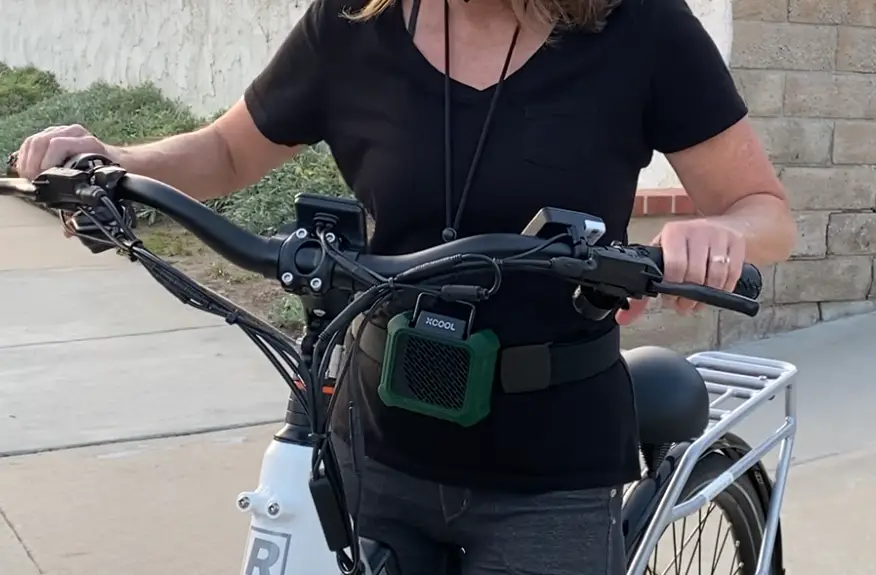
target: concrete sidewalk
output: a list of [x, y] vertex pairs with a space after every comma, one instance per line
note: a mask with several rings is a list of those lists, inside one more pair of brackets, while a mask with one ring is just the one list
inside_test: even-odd
[[169, 435], [281, 420], [284, 411], [285, 385], [243, 334], [218, 319], [183, 305], [154, 281], [143, 268], [111, 252], [94, 256], [75, 241], [64, 240], [55, 218], [18, 200], [0, 197], [0, 367], [0, 455], [158, 435]]
[[[233, 507], [237, 492], [255, 487], [261, 455], [276, 425], [257, 425], [281, 418], [287, 394], [282, 382], [241, 333], [170, 298], [142, 269], [113, 254], [91, 255], [75, 241], [64, 240], [54, 218], [18, 201], [0, 197], [0, 386], [0, 523], [0, 575], [165, 575], [172, 573], [231, 575], [239, 571], [248, 520]], [[738, 351], [788, 360], [800, 366], [799, 393], [800, 431], [784, 515], [788, 573], [811, 575], [832, 571], [849, 575], [870, 574], [876, 561], [876, 546], [869, 544], [871, 511], [876, 505], [876, 423], [870, 415], [875, 398], [876, 314], [834, 322], [740, 347]], [[777, 401], [744, 425], [742, 435], [754, 443], [779, 424], [781, 403]]]

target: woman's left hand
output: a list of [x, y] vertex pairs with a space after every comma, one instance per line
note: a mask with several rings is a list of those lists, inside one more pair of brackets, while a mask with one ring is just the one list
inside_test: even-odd
[[[653, 243], [663, 247], [664, 279], [668, 282], [680, 282], [701, 284], [727, 291], [733, 290], [740, 276], [745, 259], [746, 243], [740, 232], [722, 223], [720, 217], [698, 219], [667, 223]], [[620, 325], [630, 324], [642, 315], [647, 307], [650, 298], [630, 300], [630, 309], [618, 311], [616, 318]], [[671, 296], [661, 296], [666, 305], [674, 306], [679, 314], [687, 314], [700, 308], [702, 304], [693, 301]]]

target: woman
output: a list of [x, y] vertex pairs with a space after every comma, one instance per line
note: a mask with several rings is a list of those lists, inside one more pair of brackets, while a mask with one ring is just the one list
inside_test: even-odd
[[[731, 288], [745, 260], [761, 265], [786, 259], [794, 240], [794, 227], [781, 186], [748, 121], [746, 109], [714, 44], [683, 0], [400, 0], [316, 0], [238, 104], [207, 128], [129, 149], [106, 146], [79, 126], [52, 127], [27, 139], [20, 149], [19, 168], [27, 178], [75, 153], [97, 152], [109, 155], [130, 171], [158, 178], [201, 200], [230, 193], [255, 182], [310, 143], [328, 141], [343, 176], [376, 220], [370, 247], [374, 253], [397, 254], [421, 249], [460, 236], [493, 232], [519, 232], [540, 207], [553, 206], [596, 214], [606, 222], [605, 242], [625, 239], [639, 174], [656, 150], [665, 153], [703, 217], [667, 224], [656, 240], [664, 247], [667, 279]], [[464, 546], [462, 574], [617, 575], [625, 572], [619, 518], [621, 485], [638, 477], [637, 434], [632, 388], [618, 349], [617, 324], [629, 324], [645, 310], [641, 302], [603, 322], [590, 322], [573, 312], [568, 285], [542, 278], [508, 276], [497, 296], [477, 309], [476, 323], [494, 330], [506, 350], [544, 343], [581, 345], [581, 365], [601, 365], [597, 371], [561, 385], [541, 381], [542, 391], [510, 394], [497, 379], [490, 416], [468, 429], [382, 404], [376, 392], [381, 350], [361, 359], [360, 373], [343, 387], [360, 395], [368, 464], [361, 491], [361, 534], [392, 546], [404, 575], [438, 575]], [[694, 310], [694, 303], [671, 301], [680, 314]], [[349, 450], [339, 441], [341, 462], [349, 466]], [[344, 421], [335, 421], [335, 431], [346, 440]]]

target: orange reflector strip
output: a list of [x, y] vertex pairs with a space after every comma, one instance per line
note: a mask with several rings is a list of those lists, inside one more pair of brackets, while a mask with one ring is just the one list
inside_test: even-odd
[[[293, 381], [296, 387], [297, 388], [302, 391], [305, 391], [306, 388], [304, 382], [301, 380], [296, 378]], [[333, 395], [334, 391], [334, 386], [322, 386], [322, 393], [328, 395]]]

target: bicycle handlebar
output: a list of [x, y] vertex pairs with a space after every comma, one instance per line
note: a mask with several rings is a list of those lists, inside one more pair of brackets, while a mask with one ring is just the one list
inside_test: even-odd
[[[288, 242], [281, 236], [266, 238], [248, 232], [193, 199], [153, 179], [128, 174], [120, 183], [121, 198], [150, 206], [173, 218], [225, 258], [239, 266], [269, 277], [280, 278], [285, 273], [308, 276], [314, 273], [325, 259], [321, 248], [316, 241]], [[489, 234], [462, 238], [409, 254], [390, 256], [356, 253], [348, 255], [360, 266], [383, 277], [394, 277], [432, 262], [464, 254], [478, 254], [497, 259], [510, 258], [526, 252], [537, 251], [539, 259], [574, 258], [574, 248], [564, 243], [549, 244], [544, 239], [516, 234]], [[758, 309], [752, 302], [730, 297], [724, 292], [699, 286], [686, 286], [677, 294], [715, 306], [754, 315]], [[609, 246], [590, 248], [588, 255], [630, 262], [637, 256], [651, 259], [662, 274], [662, 249], [655, 246], [638, 246], [633, 250]], [[754, 265], [744, 264], [742, 275], [733, 293], [749, 300], [757, 299], [762, 285], [761, 274]], [[550, 270], [573, 281], [594, 282], [595, 270], [589, 270], [583, 262], [563, 260], [563, 268]], [[351, 274], [335, 265], [331, 285], [359, 288]], [[618, 270], [606, 270], [601, 275], [608, 276]]]
[[[486, 298], [498, 289], [503, 269], [547, 273], [578, 285], [572, 302], [578, 313], [599, 320], [626, 304], [625, 298], [670, 294], [754, 316], [759, 311], [760, 272], [746, 263], [734, 294], [699, 285], [664, 282], [661, 248], [648, 246], [594, 245], [606, 229], [601, 220], [588, 215], [544, 207], [520, 234], [490, 234], [467, 237], [406, 255], [386, 256], [365, 253], [365, 219], [362, 205], [348, 200], [296, 196], [297, 229], [267, 238], [248, 232], [192, 198], [156, 180], [131, 174], [98, 155], [81, 155], [68, 160], [63, 168], [48, 169], [32, 181], [0, 178], [0, 193], [22, 194], [37, 204], [73, 214], [71, 229], [93, 253], [114, 247], [143, 265], [155, 279], [184, 302], [237, 323], [277, 369], [291, 389], [283, 439], [313, 445], [310, 487], [329, 548], [337, 552], [341, 570], [352, 572], [359, 562], [356, 526], [348, 524], [350, 514], [343, 497], [337, 469], [325, 440], [336, 397], [333, 379], [340, 380], [356, 353], [348, 354], [335, 375], [329, 375], [336, 345], [356, 315], [372, 311], [401, 287], [471, 302]], [[231, 263], [280, 281], [286, 290], [300, 296], [318, 296], [307, 301], [307, 329], [298, 347], [285, 335], [217, 294], [203, 288], [141, 246], [127, 220], [133, 210], [129, 202], [147, 205], [175, 220]], [[496, 279], [492, 290], [471, 285], [439, 285], [448, 276], [492, 267]], [[366, 294], [354, 299], [347, 292], [364, 290]], [[343, 551], [346, 547], [354, 550], [348, 558]], [[329, 399], [318, 392], [329, 388]], [[338, 299], [324, 293], [333, 289]], [[359, 414], [351, 410], [354, 422]]]
[[166, 215], [177, 222], [230, 262], [240, 267], [262, 275], [276, 279], [282, 241], [277, 238], [269, 238], [249, 232], [223, 217], [201, 203], [167, 185], [148, 177], [129, 174], [120, 180], [118, 185], [119, 199], [125, 199], [151, 207]]
[[[651, 246], [590, 246], [581, 241], [563, 242], [516, 234], [491, 234], [466, 237], [410, 254], [391, 256], [366, 254], [358, 250], [342, 251], [348, 262], [346, 266], [326, 256], [324, 245], [312, 232], [302, 228], [290, 234], [279, 234], [269, 238], [248, 232], [182, 192], [151, 178], [127, 173], [117, 166], [110, 165], [87, 172], [70, 168], [53, 168], [42, 173], [33, 182], [32, 200], [59, 209], [74, 210], [84, 205], [96, 205], [99, 197], [109, 195], [114, 201], [125, 200], [149, 206], [172, 218], [229, 261], [240, 267], [280, 281], [292, 293], [314, 293], [333, 287], [357, 289], [371, 286], [363, 278], [376, 275], [388, 278], [411, 277], [429, 267], [429, 276], [453, 273], [466, 256], [475, 255], [501, 261], [506, 268], [521, 267], [557, 276], [614, 297], [640, 297], [670, 294], [754, 316], [760, 308], [755, 300], [762, 286], [760, 272], [753, 266], [746, 263], [734, 294], [699, 285], [665, 283], [662, 276], [662, 249]], [[315, 284], [313, 277], [324, 278]]]

